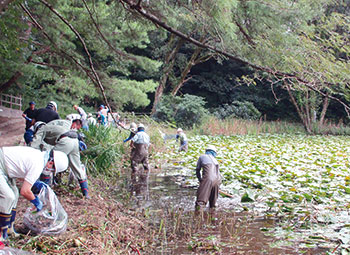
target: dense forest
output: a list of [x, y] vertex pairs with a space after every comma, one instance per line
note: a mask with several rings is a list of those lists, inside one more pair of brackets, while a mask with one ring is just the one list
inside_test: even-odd
[[[42, 107], [50, 100], [58, 101], [60, 113], [71, 113], [73, 104], [82, 105], [92, 111], [101, 103], [107, 104], [112, 110], [122, 112], [131, 111], [150, 114], [156, 119], [176, 122], [185, 119], [190, 115], [212, 114], [221, 119], [232, 117], [251, 119], [284, 120], [302, 122], [307, 131], [311, 131], [311, 123], [330, 121], [347, 123], [349, 106], [350, 4], [350, 0], [301, 0], [297, 1], [279, 0], [262, 1], [258, 0], [161, 0], [157, 1], [143, 0], [64, 0], [60, 1], [40, 0], [6, 0], [0, 2], [0, 91], [23, 96], [25, 104], [35, 99]], [[181, 124], [190, 126], [202, 118], [198, 118]]]

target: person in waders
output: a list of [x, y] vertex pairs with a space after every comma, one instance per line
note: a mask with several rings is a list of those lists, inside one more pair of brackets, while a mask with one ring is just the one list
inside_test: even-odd
[[[78, 180], [81, 188], [82, 193], [85, 198], [90, 198], [88, 191], [88, 185], [86, 171], [82, 164], [80, 160], [80, 147], [81, 147], [86, 144], [79, 138], [81, 137], [77, 132], [82, 126], [82, 122], [79, 118], [72, 121], [68, 120], [61, 120], [54, 120], [48, 123], [39, 129], [35, 135], [30, 145], [32, 147], [44, 151], [52, 148], [56, 150], [64, 152], [67, 156], [69, 160], [69, 166]], [[41, 180], [46, 183], [50, 183], [50, 177], [44, 177], [42, 176]]]
[[179, 152], [182, 151], [183, 151], [187, 152], [188, 148], [188, 142], [187, 137], [183, 130], [180, 128], [178, 128], [177, 131], [176, 140], [180, 140], [180, 143]]
[[[16, 235], [17, 234], [14, 229], [14, 223], [16, 215], [16, 210], [18, 199], [20, 194], [34, 205], [39, 212], [43, 207], [42, 201], [32, 192], [32, 188], [36, 186], [37, 180], [43, 171], [51, 172], [62, 171], [68, 167], [68, 158], [63, 152], [50, 150], [52, 151], [43, 152], [26, 146], [12, 146], [0, 148], [0, 228], [1, 232], [0, 241], [3, 242], [8, 238], [8, 234]], [[16, 179], [23, 180], [23, 182], [19, 193], [16, 183]]]
[[[219, 165], [217, 159], [216, 161], [216, 156], [217, 152], [215, 146], [209, 145], [206, 149], [205, 154], [200, 156], [197, 163], [196, 170], [196, 175], [199, 181], [199, 187], [197, 191], [197, 198], [195, 204], [195, 208], [197, 211], [205, 208], [209, 200], [209, 208], [216, 208], [216, 203], [218, 196], [219, 190], [219, 186], [221, 182], [221, 176], [219, 170]], [[200, 173], [202, 168], [202, 174]]]
[[129, 137], [122, 141], [125, 143], [130, 140], [134, 137], [137, 131], [137, 126], [133, 121], [131, 124], [130, 122], [130, 126], [129, 128], [130, 132]]
[[148, 149], [150, 144], [150, 138], [146, 132], [145, 133], [145, 128], [143, 124], [139, 123], [136, 134], [131, 138], [131, 170], [132, 168], [131, 179], [133, 183], [136, 179], [136, 175], [138, 171], [138, 168], [139, 164], [143, 164], [143, 174], [142, 172], [140, 176], [142, 180], [143, 179], [147, 178], [149, 171], [148, 153]]

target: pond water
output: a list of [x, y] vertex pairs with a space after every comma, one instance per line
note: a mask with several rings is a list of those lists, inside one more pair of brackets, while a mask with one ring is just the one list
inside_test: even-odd
[[272, 227], [279, 222], [277, 218], [268, 218], [254, 214], [250, 211], [245, 211], [246, 206], [241, 204], [239, 196], [230, 198], [219, 196], [216, 210], [212, 211], [194, 212], [194, 205], [196, 194], [196, 187], [186, 187], [182, 185], [187, 177], [176, 174], [176, 169], [168, 169], [164, 173], [152, 173], [146, 178], [140, 178], [132, 184], [127, 176], [122, 177], [119, 185], [124, 191], [117, 194], [118, 199], [129, 207], [144, 213], [148, 219], [159, 231], [162, 237], [154, 254], [326, 254], [326, 250], [318, 248], [295, 248], [299, 245], [284, 242], [278, 238], [265, 235], [264, 230]]

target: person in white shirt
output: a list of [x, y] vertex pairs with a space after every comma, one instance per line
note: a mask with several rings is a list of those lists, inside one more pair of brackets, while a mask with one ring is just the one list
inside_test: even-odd
[[79, 105], [74, 105], [73, 107], [79, 114], [81, 116], [82, 124], [83, 129], [88, 130], [87, 115], [84, 109], [78, 106]]
[[143, 124], [140, 123], [138, 126], [137, 133], [131, 139], [131, 143], [130, 145], [132, 149], [131, 150], [131, 167], [132, 171], [131, 178], [133, 182], [136, 178], [139, 163], [140, 164], [142, 164], [144, 169], [144, 175], [148, 176], [149, 170], [148, 153], [148, 149], [150, 145], [150, 138], [146, 132], [145, 133], [145, 128]]
[[[0, 148], [0, 228], [1, 232], [0, 241], [3, 241], [7, 239], [9, 233], [15, 233], [13, 225], [16, 215], [17, 202], [20, 194], [34, 205], [39, 212], [42, 209], [43, 205], [39, 198], [32, 193], [32, 187], [41, 175], [43, 171], [53, 173], [62, 171], [68, 168], [68, 157], [62, 152], [53, 150], [44, 152], [27, 146], [12, 146], [10, 147], [4, 147]], [[24, 179], [19, 193], [16, 183], [16, 179]]]
[[177, 131], [176, 140], [180, 140], [180, 144], [179, 151], [187, 151], [188, 149], [188, 140], [186, 135], [182, 129], [180, 128], [178, 128]]
[[93, 126], [97, 125], [97, 121], [90, 112], [88, 115], [87, 122], [88, 120], [88, 126], [93, 125]]

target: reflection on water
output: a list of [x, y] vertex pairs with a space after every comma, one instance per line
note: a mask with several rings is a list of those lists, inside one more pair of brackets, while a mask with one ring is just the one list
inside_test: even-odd
[[129, 195], [128, 199], [121, 195], [124, 192], [118, 192], [119, 198], [122, 202], [127, 203], [129, 207], [145, 212], [151, 222], [164, 236], [157, 249], [153, 254], [302, 254], [325, 254], [325, 251], [318, 249], [310, 249], [296, 250], [292, 244], [287, 244], [281, 248], [271, 247], [271, 244], [279, 240], [274, 237], [265, 236], [263, 230], [271, 227], [276, 223], [274, 219], [268, 219], [264, 217], [257, 217], [248, 212], [242, 211], [239, 197], [229, 198], [218, 197], [218, 206], [215, 211], [194, 212], [194, 205], [196, 197], [196, 188], [185, 188], [178, 184], [186, 177], [172, 175], [174, 176], [162, 176], [155, 174], [151, 174], [147, 176], [140, 177], [132, 182], [128, 177], [124, 177], [120, 187], [124, 187]]

